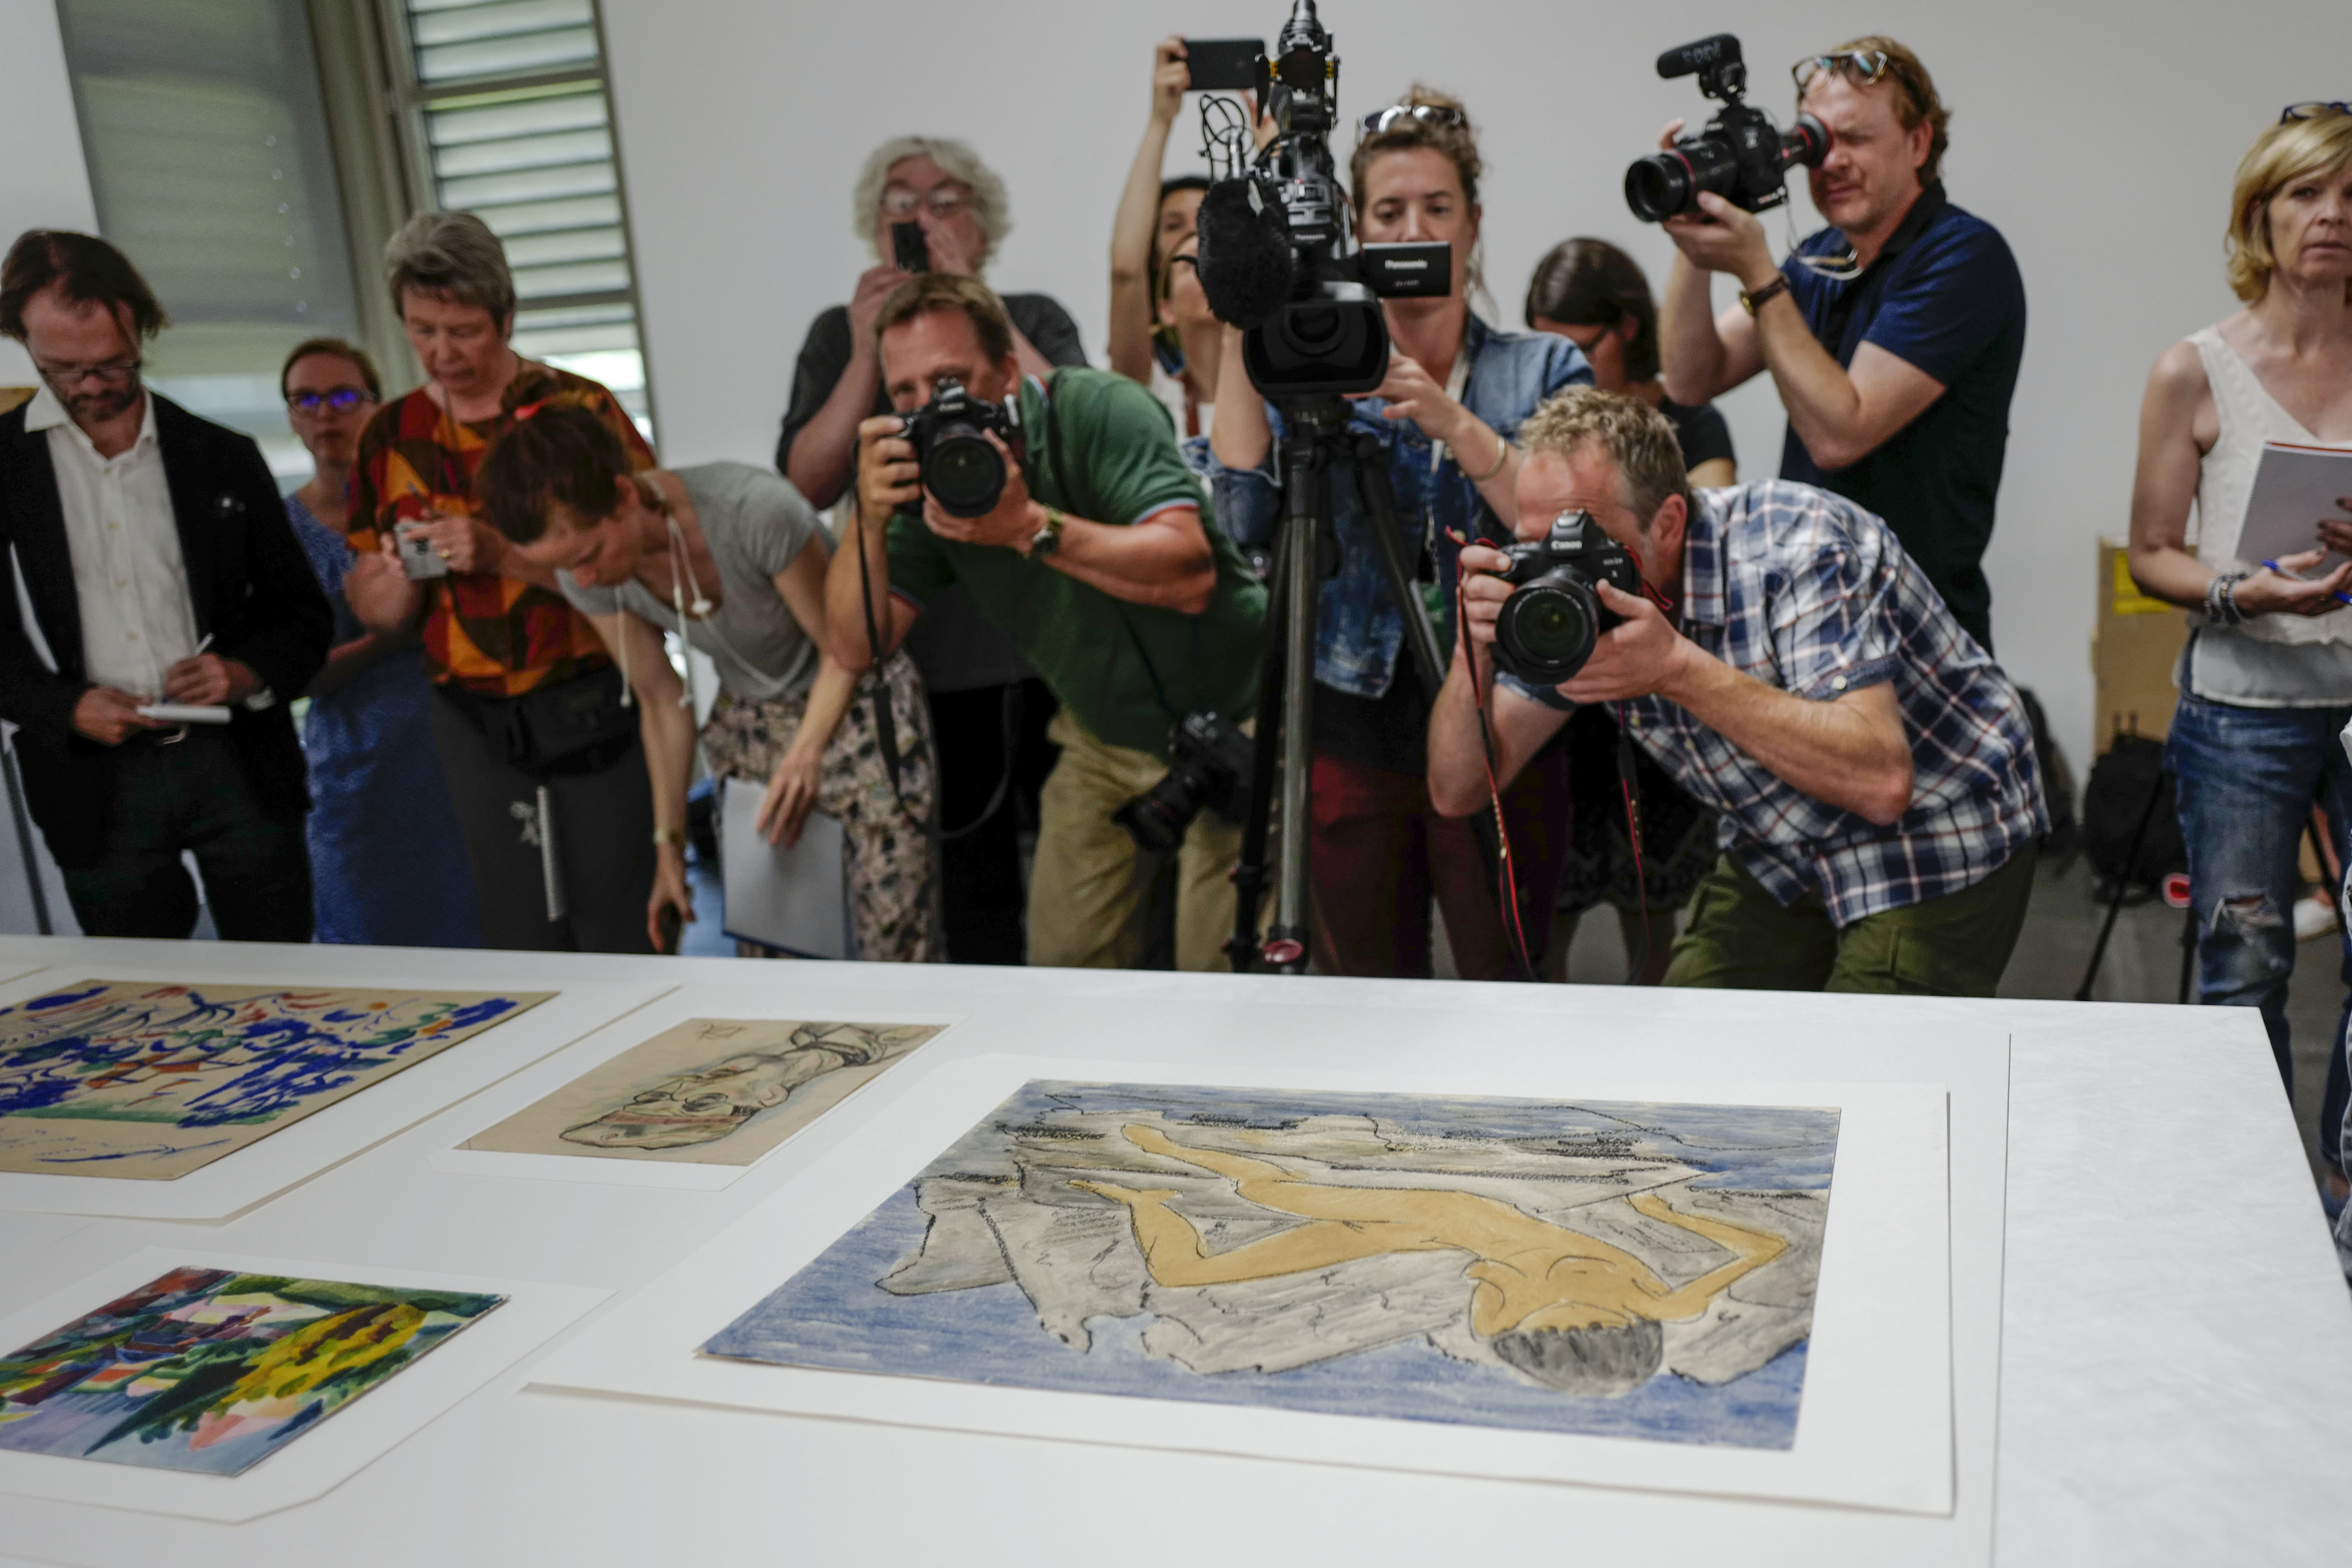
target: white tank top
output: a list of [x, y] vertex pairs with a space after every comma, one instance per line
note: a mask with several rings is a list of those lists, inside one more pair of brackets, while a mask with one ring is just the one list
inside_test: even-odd
[[[2184, 658], [2182, 687], [2203, 698], [2260, 707], [2330, 706], [2352, 703], [2352, 609], [2340, 608], [2323, 616], [2264, 615], [2238, 627], [2199, 626]], [[2198, 496], [2198, 559], [2216, 571], [2258, 569], [2260, 562], [2239, 560], [2237, 548], [2263, 444], [2273, 439], [2309, 445], [2352, 445], [2320, 441], [2280, 404], [2213, 326], [2191, 334], [2218, 409], [2220, 436], [2202, 460]]]

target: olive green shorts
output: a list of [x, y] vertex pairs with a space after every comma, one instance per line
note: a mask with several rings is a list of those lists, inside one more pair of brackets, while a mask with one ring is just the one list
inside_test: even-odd
[[2036, 852], [2029, 842], [1988, 877], [1956, 893], [1865, 916], [1842, 928], [1835, 925], [1818, 894], [1809, 893], [1785, 908], [1727, 854], [1720, 857], [1692, 896], [1688, 925], [1676, 943], [1664, 982], [1665, 986], [1992, 997], [2021, 932], [2032, 892]]

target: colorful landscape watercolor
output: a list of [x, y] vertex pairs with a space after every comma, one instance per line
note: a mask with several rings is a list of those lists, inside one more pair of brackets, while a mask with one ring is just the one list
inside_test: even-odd
[[1769, 1449], [1793, 1446], [1841, 1113], [1830, 1108], [1512, 1100], [1032, 1082], [950, 1147], [889, 1200], [701, 1348], [703, 1354], [766, 1363], [1062, 1390]]
[[527, 1009], [551, 995], [228, 986], [87, 980], [0, 1010], [0, 1171], [168, 1181], [198, 1169]]
[[499, 1294], [404, 1289], [183, 1266], [0, 1359], [0, 1449], [226, 1475], [239, 1474], [428, 1353], [507, 1300]]

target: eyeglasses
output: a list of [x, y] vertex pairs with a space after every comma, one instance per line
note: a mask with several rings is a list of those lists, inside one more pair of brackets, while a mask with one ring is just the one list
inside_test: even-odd
[[1803, 93], [1824, 72], [1840, 71], [1859, 85], [1866, 87], [1874, 84], [1886, 73], [1890, 61], [1889, 56], [1882, 50], [1849, 50], [1818, 55], [1801, 59], [1791, 67], [1791, 76], [1800, 93]]
[[334, 388], [325, 392], [289, 392], [285, 396], [289, 409], [309, 415], [317, 415], [323, 407], [338, 413], [347, 413], [363, 404], [378, 402], [375, 395], [362, 389], [347, 385]]
[[63, 390], [86, 381], [96, 381], [110, 386], [126, 385], [142, 367], [142, 358], [134, 355], [93, 364], [60, 365], [36, 363], [37, 371], [55, 387]]
[[1360, 122], [1362, 135], [1370, 136], [1386, 132], [1406, 119], [1412, 119], [1426, 126], [1440, 127], [1460, 127], [1465, 122], [1462, 111], [1450, 106], [1424, 104], [1392, 106], [1365, 114]]
[[920, 193], [908, 186], [894, 184], [885, 188], [880, 196], [881, 212], [895, 222], [913, 218], [919, 208], [927, 208], [933, 216], [943, 221], [952, 219], [971, 204], [970, 193], [952, 185], [937, 186], [927, 193]]
[[2308, 100], [2287, 105], [2281, 112], [2279, 123], [2283, 124], [2336, 114], [2352, 113], [2352, 104], [2342, 101]]

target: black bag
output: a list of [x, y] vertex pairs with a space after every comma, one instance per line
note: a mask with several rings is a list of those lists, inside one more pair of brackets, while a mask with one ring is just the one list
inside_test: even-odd
[[2163, 743], [2135, 734], [2125, 734], [2094, 764], [2084, 793], [2081, 830], [2083, 847], [2097, 876], [2111, 885], [2159, 891], [2166, 875], [2187, 870], [2187, 854], [2177, 815], [2173, 779], [2162, 767]]
[[636, 711], [621, 701], [626, 688], [617, 669], [607, 665], [561, 682], [546, 684], [519, 697], [490, 697], [446, 684], [436, 689], [452, 702], [506, 764], [537, 779], [599, 772], [626, 754], [640, 735]]

